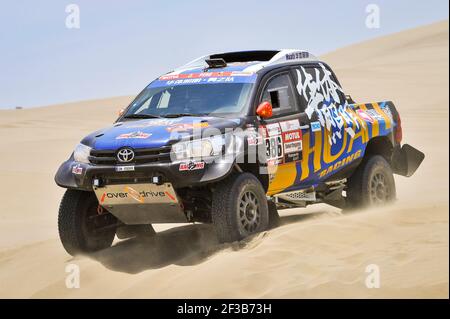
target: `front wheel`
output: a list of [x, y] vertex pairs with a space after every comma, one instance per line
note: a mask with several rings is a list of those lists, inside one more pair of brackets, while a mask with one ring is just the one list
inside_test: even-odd
[[116, 231], [117, 219], [111, 214], [101, 208], [94, 193], [92, 192], [73, 190], [67, 190], [62, 199], [60, 206], [58, 220], [58, 227], [60, 239], [65, 250], [72, 256], [85, 253], [90, 253], [110, 247], [113, 241]]
[[346, 193], [346, 199], [348, 207], [353, 208], [358, 208], [366, 206], [379, 206], [394, 201], [396, 198], [396, 188], [392, 170], [388, 162], [381, 155], [372, 155], [364, 160], [350, 178], [349, 177]]
[[268, 205], [265, 192], [261, 184], [255, 176], [249, 173], [241, 173], [243, 174], [229, 176], [226, 180], [217, 184], [213, 192], [212, 207], [212, 221], [218, 238], [220, 242], [230, 242], [237, 241], [256, 233], [266, 230], [268, 228], [269, 220]]

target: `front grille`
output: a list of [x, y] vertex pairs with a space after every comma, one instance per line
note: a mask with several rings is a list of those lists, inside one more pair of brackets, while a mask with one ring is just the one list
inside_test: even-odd
[[159, 148], [133, 149], [135, 155], [133, 161], [126, 163], [119, 162], [117, 158], [117, 152], [120, 150], [91, 150], [89, 160], [92, 164], [99, 165], [131, 164], [129, 163], [138, 164], [168, 162], [170, 161], [170, 154], [171, 146], [167, 146]]

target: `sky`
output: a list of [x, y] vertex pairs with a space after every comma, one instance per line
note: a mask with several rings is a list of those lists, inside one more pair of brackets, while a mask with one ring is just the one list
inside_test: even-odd
[[[250, 0], [213, 1], [197, 0], [186, 1], [102, 0], [73, 0], [69, 1], [41, 0], [0, 0], [0, 108], [31, 107], [91, 99], [128, 95], [135, 95], [156, 77], [205, 54], [240, 50], [293, 48], [304, 49], [318, 55], [355, 43], [399, 31], [448, 19], [448, 0], [346, 0], [336, 1], [316, 0], [278, 1]], [[374, 11], [365, 12], [370, 4], [375, 4], [379, 10], [379, 28], [368, 28], [366, 22], [368, 16], [373, 17]], [[73, 11], [66, 13], [66, 6], [76, 4], [79, 9], [79, 28], [67, 28], [66, 21], [73, 22]]]

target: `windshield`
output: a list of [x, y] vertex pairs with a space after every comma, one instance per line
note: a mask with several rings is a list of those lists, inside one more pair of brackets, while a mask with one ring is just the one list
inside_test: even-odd
[[253, 83], [223, 83], [206, 83], [174, 85], [174, 81], [163, 81], [157, 80], [144, 89], [134, 101], [123, 118], [156, 117], [198, 115], [217, 115], [238, 114], [242, 112], [246, 106], [248, 102]]

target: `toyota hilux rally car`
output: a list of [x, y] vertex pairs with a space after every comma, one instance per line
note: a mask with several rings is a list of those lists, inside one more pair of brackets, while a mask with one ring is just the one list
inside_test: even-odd
[[393, 174], [412, 176], [424, 158], [424, 154], [407, 144], [402, 145], [402, 128], [399, 114], [391, 101], [357, 104], [344, 92], [331, 68], [304, 50], [267, 50], [222, 53], [203, 56], [151, 82], [120, 115], [113, 125], [90, 134], [81, 141], [68, 160], [61, 165], [55, 177], [56, 184], [67, 189], [60, 204], [58, 223], [60, 238], [68, 254], [89, 253], [109, 247], [115, 239], [154, 235], [153, 223], [211, 222], [221, 243], [239, 240], [277, 224], [279, 209], [307, 206], [314, 203], [325, 203], [341, 208], [350, 208], [381, 204], [392, 201], [397, 197]]

